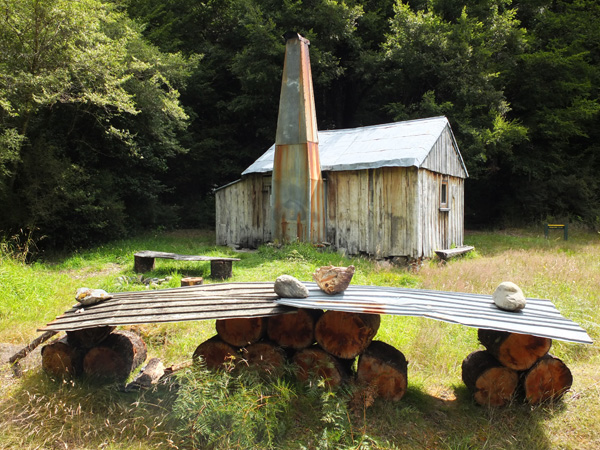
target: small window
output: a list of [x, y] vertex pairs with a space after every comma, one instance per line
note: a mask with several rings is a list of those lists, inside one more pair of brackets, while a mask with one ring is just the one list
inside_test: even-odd
[[447, 178], [443, 178], [441, 182], [440, 191], [440, 210], [449, 210], [449, 204], [448, 200], [449, 196], [448, 187], [448, 180]]

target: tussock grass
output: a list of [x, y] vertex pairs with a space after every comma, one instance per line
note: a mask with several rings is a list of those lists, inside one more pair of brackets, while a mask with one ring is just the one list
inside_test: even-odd
[[[229, 448], [336, 449], [600, 449], [600, 398], [600, 346], [554, 342], [551, 351], [569, 366], [574, 376], [573, 388], [560, 402], [533, 407], [517, 402], [508, 408], [494, 409], [475, 405], [461, 380], [460, 365], [468, 353], [480, 348], [475, 329], [421, 318], [384, 316], [377, 338], [393, 345], [407, 356], [409, 388], [405, 397], [397, 404], [375, 400], [368, 390], [351, 384], [333, 393], [320, 384], [296, 385], [291, 368], [279, 379], [270, 379], [253, 373], [232, 371], [216, 374], [197, 368], [183, 371], [166, 384], [149, 391], [124, 393], [116, 386], [96, 386], [85, 381], [61, 382], [52, 380], [40, 370], [29, 370], [21, 380], [10, 378], [7, 366], [0, 367], [3, 382], [0, 392], [0, 448], [97, 449]], [[396, 267], [362, 257], [348, 258], [309, 245], [265, 246], [254, 252], [239, 252], [215, 246], [212, 232], [188, 231], [157, 233], [28, 264], [1, 246], [0, 254], [0, 342], [23, 344], [37, 336], [36, 328], [72, 306], [75, 289], [85, 285], [113, 291], [146, 289], [133, 272], [133, 253], [144, 249], [192, 254], [239, 256], [232, 281], [272, 281], [284, 272], [307, 282], [319, 265], [356, 265], [354, 284], [400, 286], [490, 294], [502, 280], [516, 282], [528, 297], [551, 299], [564, 315], [581, 324], [596, 342], [600, 337], [600, 240], [598, 235], [570, 229], [569, 242], [555, 236], [544, 240], [543, 230], [512, 230], [490, 233], [467, 233], [466, 243], [477, 247], [472, 254], [443, 263], [428, 261], [418, 270]], [[214, 321], [129, 326], [142, 335], [148, 346], [149, 357], [159, 356], [167, 365], [188, 360], [198, 344], [215, 334]], [[171, 278], [157, 288], [178, 286], [183, 276], [202, 276], [210, 283], [210, 263], [156, 260], [156, 269], [145, 277]]]

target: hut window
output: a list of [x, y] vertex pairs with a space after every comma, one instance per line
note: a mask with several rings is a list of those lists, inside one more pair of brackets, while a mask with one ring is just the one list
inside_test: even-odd
[[440, 191], [440, 210], [447, 210], [449, 209], [448, 200], [448, 180], [447, 178], [443, 178], [441, 182]]

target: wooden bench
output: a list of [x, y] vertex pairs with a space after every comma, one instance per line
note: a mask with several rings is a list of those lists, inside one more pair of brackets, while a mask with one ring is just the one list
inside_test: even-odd
[[232, 265], [234, 261], [240, 261], [239, 258], [216, 257], [192, 255], [184, 255], [172, 253], [152, 251], [142, 251], [134, 254], [134, 271], [137, 273], [151, 272], [154, 268], [155, 258], [172, 259], [182, 261], [211, 261], [211, 278], [222, 279], [230, 278], [232, 275]]
[[439, 250], [435, 250], [435, 252], [441, 260], [446, 260], [451, 258], [474, 250], [474, 246], [463, 246], [455, 248]]

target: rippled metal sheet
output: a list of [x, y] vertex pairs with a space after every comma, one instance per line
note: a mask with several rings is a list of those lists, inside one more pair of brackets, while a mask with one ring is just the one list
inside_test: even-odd
[[295, 309], [274, 303], [278, 296], [274, 293], [273, 283], [220, 283], [167, 289], [114, 293], [113, 298], [91, 306], [82, 306], [78, 304], [38, 331], [66, 331], [105, 326], [131, 325], [153, 323], [159, 323], [252, 317], [263, 317], [293, 312]]
[[[449, 123], [446, 117], [434, 117], [431, 118], [391, 123], [357, 128], [319, 131], [318, 135], [321, 170], [326, 171], [359, 170], [386, 167], [420, 167], [423, 163]], [[273, 145], [247, 169], [241, 174], [272, 172], [276, 145]]]
[[594, 343], [586, 332], [576, 323], [564, 317], [549, 300], [528, 298], [526, 307], [521, 312], [507, 312], [495, 307], [491, 295], [460, 293], [441, 291], [373, 286], [349, 286], [344, 293], [331, 296], [326, 294], [317, 287], [315, 283], [304, 283], [309, 289], [309, 297], [304, 299], [278, 299], [277, 304], [301, 308], [345, 311], [350, 312], [422, 317], [478, 328], [490, 329], [545, 337], [564, 341], [589, 344]]

